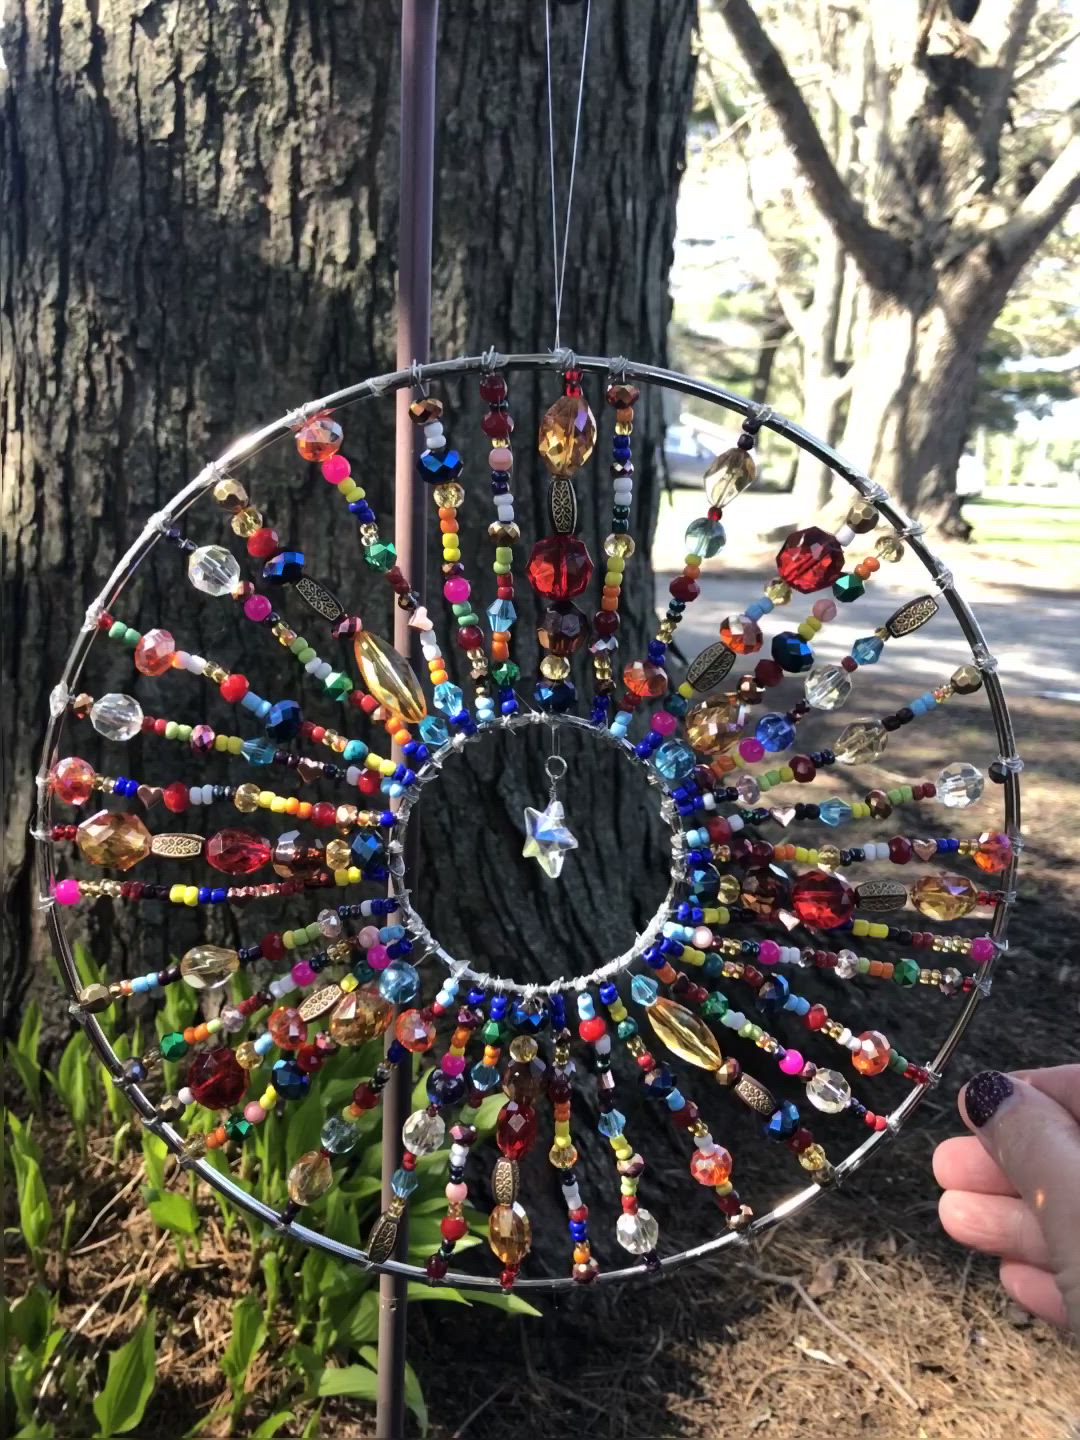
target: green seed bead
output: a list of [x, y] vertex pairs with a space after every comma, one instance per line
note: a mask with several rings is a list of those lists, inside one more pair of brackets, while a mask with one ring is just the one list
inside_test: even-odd
[[125, 630], [124, 643], [131, 648], [135, 648], [141, 638], [141, 632], [129, 627]]
[[316, 658], [316, 652], [313, 647], [306, 645], [297, 654], [297, 658], [300, 663], [305, 665]]
[[513, 549], [508, 546], [497, 546], [494, 553], [496, 561], [509, 564], [513, 562]]
[[185, 724], [177, 724], [177, 737], [181, 742], [186, 743], [190, 741], [193, 730], [192, 726]]
[[870, 963], [871, 963], [869, 959], [865, 957], [858, 957], [858, 973], [863, 974], [869, 973]]
[[165, 733], [165, 738], [169, 740], [175, 740], [178, 736], [179, 726], [177, 722], [169, 720], [166, 724]]
[[289, 647], [290, 652], [298, 656], [305, 648], [309, 648], [307, 638], [298, 635], [292, 642]]
[[898, 788], [893, 788], [886, 792], [888, 799], [894, 804], [902, 803], [904, 798], [902, 789]]
[[493, 573], [498, 575], [507, 574], [511, 572], [512, 567], [510, 563], [497, 561], [492, 566]]
[[453, 603], [451, 607], [452, 613], [456, 616], [461, 616], [470, 613], [473, 606], [467, 601]]
[[108, 634], [108, 638], [115, 640], [122, 640], [126, 632], [127, 628], [123, 622], [117, 621], [110, 627]]

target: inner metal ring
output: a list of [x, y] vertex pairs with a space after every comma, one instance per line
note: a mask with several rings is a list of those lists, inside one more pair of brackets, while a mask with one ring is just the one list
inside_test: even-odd
[[[910, 530], [904, 542], [935, 579], [981, 669], [1000, 756], [1005, 757], [1005, 829], [1011, 837], [1020, 837], [1020, 763], [1010, 712], [978, 619], [901, 505], [879, 485], [825, 442], [793, 421], [761, 409], [739, 394], [676, 371], [618, 357], [576, 356], [577, 369], [599, 377], [611, 374], [691, 397], [748, 418], [816, 458], [863, 497], [871, 500], [898, 535]], [[82, 986], [71, 945], [53, 896], [54, 852], [46, 837], [53, 821], [47, 773], [55, 758], [70, 696], [76, 691], [103, 610], [112, 607], [165, 530], [227, 474], [294, 430], [297, 411], [288, 411], [278, 419], [237, 439], [154, 515], [115, 566], [101, 593], [88, 605], [86, 619], [49, 699], [50, 713], [36, 782], [38, 799], [33, 836], [36, 851], [37, 905], [45, 914], [52, 946], [72, 999]], [[182, 1152], [183, 1137], [158, 1111], [146, 1091], [124, 1074], [121, 1061], [96, 1017], [79, 1010], [77, 1017], [107, 1071], [149, 1129], [185, 1167], [256, 1220], [327, 1255], [369, 1271], [393, 1273], [431, 1284], [424, 1267], [391, 1259], [375, 1265], [364, 1250], [290, 1220], [203, 1159], [193, 1161]], [[1014, 899], [1020, 845], [1014, 843], [1010, 864], [1001, 879], [1005, 898], [995, 910], [991, 930], [996, 952], [980, 968], [978, 980], [944, 1042], [926, 1066], [930, 1079], [913, 1087], [887, 1117], [886, 1129], [873, 1132], [834, 1167], [838, 1185], [898, 1134], [939, 1078], [981, 1003], [989, 995], [996, 954], [1005, 950], [1008, 921]], [[566, 352], [504, 354], [491, 350], [481, 355], [455, 357], [364, 379], [305, 405], [303, 414], [330, 412], [415, 385], [497, 370], [556, 372], [566, 368]], [[671, 1272], [728, 1247], [742, 1247], [808, 1207], [823, 1191], [812, 1182], [757, 1218], [743, 1231], [726, 1231], [701, 1244], [660, 1259], [663, 1272]], [[456, 1288], [501, 1293], [499, 1277], [449, 1270], [443, 1283]], [[578, 1290], [577, 1281], [565, 1276], [519, 1277], [516, 1291], [547, 1292]], [[601, 1271], [595, 1283], [604, 1285], [648, 1274], [643, 1262]]]
[[[480, 727], [472, 734], [458, 733], [417, 772], [417, 783], [403, 795], [388, 844], [391, 893], [399, 900], [399, 920], [427, 954], [436, 956], [452, 975], [491, 992], [543, 997], [565, 992], [582, 990], [626, 971], [660, 936], [679, 886], [685, 877], [683, 833], [677, 809], [664, 789], [662, 780], [636, 753], [633, 745], [604, 727], [597, 727], [583, 717], [526, 710]], [[434, 937], [412, 904], [403, 858], [409, 818], [425, 787], [436, 781], [447, 759], [494, 731], [513, 731], [539, 725], [548, 727], [556, 739], [561, 726], [585, 732], [610, 745], [632, 763], [649, 785], [661, 790], [660, 815], [673, 834], [669, 889], [645, 930], [637, 936], [632, 946], [590, 973], [570, 978], [563, 977], [546, 984], [527, 984], [507, 978], [490, 975], [451, 955]], [[567, 769], [566, 760], [555, 752], [547, 758], [545, 770], [554, 762], [561, 762], [560, 779]]]

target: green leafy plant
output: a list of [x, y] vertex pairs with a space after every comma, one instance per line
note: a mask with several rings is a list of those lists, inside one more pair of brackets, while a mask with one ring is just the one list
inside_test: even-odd
[[136, 1328], [129, 1340], [110, 1354], [105, 1384], [93, 1401], [93, 1410], [102, 1438], [126, 1434], [133, 1430], [141, 1421], [155, 1384], [155, 1315], [150, 1311]]

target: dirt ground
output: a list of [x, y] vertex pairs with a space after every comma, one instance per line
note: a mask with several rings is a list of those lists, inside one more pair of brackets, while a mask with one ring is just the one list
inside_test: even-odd
[[[1074, 1440], [1080, 1433], [1080, 1357], [1073, 1346], [1005, 1301], [996, 1284], [995, 1266], [959, 1250], [939, 1230], [930, 1160], [935, 1142], [958, 1129], [954, 1100], [959, 1083], [980, 1068], [1044, 1065], [1075, 1058], [1080, 983], [1072, 937], [1079, 890], [1071, 859], [1080, 800], [1080, 733], [1075, 705], [1022, 694], [1013, 709], [1024, 756], [1025, 849], [1011, 948], [998, 967], [992, 995], [965, 1036], [944, 1083], [924, 1104], [911, 1128], [837, 1194], [826, 1195], [796, 1226], [774, 1230], [762, 1244], [636, 1288], [573, 1293], [566, 1302], [541, 1301], [543, 1318], [508, 1321], [486, 1308], [445, 1307], [412, 1306], [408, 1353], [427, 1394], [434, 1440], [478, 1440], [487, 1436], [732, 1440], [855, 1440]], [[202, 1252], [184, 1272], [141, 1208], [135, 1158], [115, 1170], [104, 1140], [82, 1168], [79, 1187], [86, 1220], [108, 1204], [91, 1237], [59, 1276], [67, 1325], [81, 1328], [90, 1352], [121, 1339], [136, 1317], [140, 1291], [172, 1321], [160, 1358], [160, 1385], [141, 1432], [173, 1440], [222, 1400], [226, 1386], [215, 1368], [232, 1301], [253, 1283], [242, 1226], [229, 1246], [211, 1220]], [[922, 774], [935, 775], [945, 751], [989, 757], [987, 719], [981, 705], [949, 708], [933, 731], [925, 730]], [[926, 1004], [898, 1017], [906, 1053], [928, 1058], [948, 1023], [945, 1010]], [[332, 1400], [323, 1411], [323, 1432], [347, 1440], [374, 1434], [370, 1408]], [[72, 1159], [54, 1136], [54, 1209], [71, 1193]], [[20, 1293], [26, 1263], [15, 1251], [6, 1261], [8, 1294]], [[276, 1377], [268, 1363], [252, 1384], [274, 1410]], [[884, 685], [876, 692], [883, 708], [904, 698]]]

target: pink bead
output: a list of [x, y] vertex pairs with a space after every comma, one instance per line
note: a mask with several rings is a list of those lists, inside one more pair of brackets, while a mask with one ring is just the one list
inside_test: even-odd
[[994, 946], [989, 937], [978, 937], [971, 942], [971, 958], [977, 962], [984, 962], [992, 958], [994, 951]]
[[813, 602], [812, 613], [815, 618], [824, 623], [828, 623], [835, 619], [837, 614], [837, 608], [835, 602], [829, 598], [823, 598]]
[[489, 455], [489, 465], [492, 470], [500, 472], [507, 472], [513, 468], [513, 455], [510, 447], [495, 447]]
[[299, 961], [292, 967], [291, 976], [298, 986], [307, 986], [313, 983], [316, 977], [316, 973], [308, 961]]
[[375, 944], [368, 949], [366, 958], [369, 965], [376, 970], [384, 969], [389, 963], [390, 956], [385, 945]]
[[258, 623], [264, 621], [271, 612], [272, 606], [270, 601], [266, 596], [259, 594], [253, 594], [247, 598], [244, 604], [244, 614], [250, 620]]
[[465, 1068], [466, 1060], [464, 1056], [457, 1056], [450, 1054], [446, 1054], [442, 1059], [441, 1064], [441, 1068], [446, 1075], [455, 1077], [463, 1073]]
[[461, 603], [468, 599], [471, 592], [471, 587], [469, 581], [463, 577], [455, 576], [447, 580], [444, 584], [444, 597], [451, 603]]
[[664, 736], [672, 735], [677, 726], [677, 718], [668, 711], [660, 710], [652, 718], [651, 727], [654, 732]]
[[58, 904], [69, 905], [77, 903], [81, 897], [79, 882], [74, 879], [65, 879], [56, 883], [53, 888], [53, 895]]
[[801, 1053], [795, 1050], [788, 1050], [779, 1062], [779, 1067], [782, 1072], [788, 1075], [797, 1075], [801, 1073], [805, 1062]]
[[253, 1124], [260, 1124], [265, 1120], [267, 1112], [262, 1105], [257, 1102], [252, 1101], [247, 1103], [244, 1108], [244, 1118], [249, 1122]]
[[445, 1188], [445, 1196], [450, 1203], [462, 1204], [466, 1201], [468, 1194], [467, 1186], [463, 1183], [459, 1182], [449, 1182]]
[[757, 958], [759, 963], [770, 966], [777, 964], [780, 958], [780, 949], [776, 942], [769, 940], [762, 940], [760, 944]]
[[366, 950], [379, 943], [379, 932], [377, 928], [373, 926], [365, 926], [359, 932], [358, 936], [359, 942]]
[[693, 933], [692, 941], [694, 948], [701, 950], [706, 950], [711, 947], [713, 939], [712, 931], [706, 926], [700, 926], [695, 929]]
[[763, 744], [754, 737], [747, 737], [740, 742], [738, 747], [739, 755], [746, 761], [750, 763], [759, 762], [764, 756], [765, 752]]
[[351, 470], [350, 464], [347, 458], [339, 453], [322, 462], [321, 471], [324, 479], [331, 485], [339, 485], [350, 476]]

